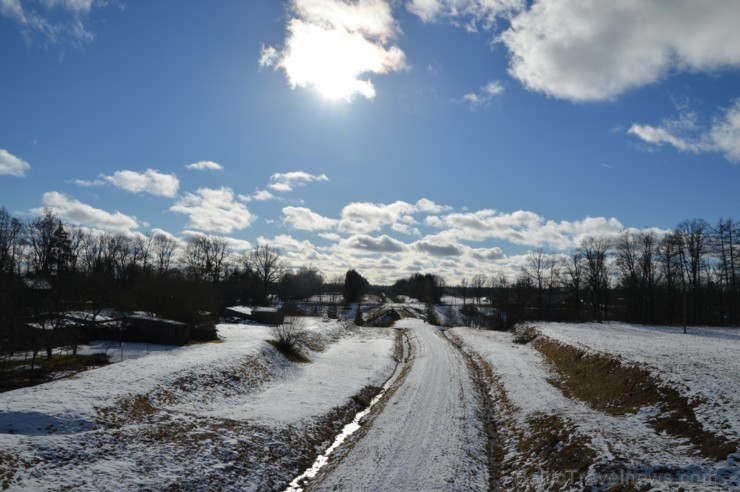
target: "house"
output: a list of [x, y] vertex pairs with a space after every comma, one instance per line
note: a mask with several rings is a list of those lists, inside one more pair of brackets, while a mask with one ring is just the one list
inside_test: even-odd
[[190, 340], [191, 332], [191, 325], [178, 321], [165, 319], [138, 312], [127, 316], [123, 319], [122, 339], [125, 341], [151, 343], [166, 345], [184, 345]]
[[225, 312], [226, 316], [239, 318], [245, 320], [251, 320], [257, 323], [268, 325], [278, 325], [283, 323], [284, 319], [284, 314], [281, 309], [272, 307], [258, 307], [252, 308], [244, 306], [233, 306], [225, 308]]

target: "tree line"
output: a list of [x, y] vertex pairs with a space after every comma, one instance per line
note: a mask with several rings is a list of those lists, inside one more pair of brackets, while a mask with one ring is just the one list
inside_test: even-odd
[[482, 274], [463, 280], [456, 290], [465, 303], [467, 297], [479, 305], [483, 296], [489, 296], [492, 305], [499, 310], [499, 324], [509, 324], [523, 319], [596, 320], [612, 319], [641, 323], [708, 325], [738, 325], [740, 313], [740, 225], [732, 219], [720, 219], [714, 226], [702, 218], [681, 221], [672, 231], [660, 236], [652, 230], [626, 230], [616, 237], [597, 236], [584, 238], [578, 247], [565, 254], [547, 252], [541, 249], [529, 252], [519, 274], [512, 280], [502, 275], [487, 277]]
[[154, 313], [161, 317], [194, 324], [207, 313], [217, 316], [225, 306], [234, 304], [267, 305], [275, 294], [285, 300], [302, 299], [312, 296], [335, 301], [337, 290], [341, 295], [343, 280], [340, 276], [327, 282], [316, 267], [306, 266], [295, 271], [291, 270], [276, 248], [268, 244], [260, 244], [242, 253], [233, 252], [226, 237], [199, 235], [184, 241], [163, 233], [151, 233], [128, 236], [95, 231], [66, 224], [48, 208], [38, 216], [25, 221], [13, 217], [4, 207], [0, 209], [0, 353], [6, 353], [30, 343], [25, 337], [29, 323], [42, 318], [50, 322], [48, 313], [54, 313], [61, 325], [65, 314], [78, 309], [92, 314], [93, 322], [105, 307], [122, 312], [140, 311]]
[[[0, 208], [0, 352], [16, 346], [25, 323], [46, 313], [62, 313], [75, 309], [98, 314], [104, 308], [155, 313], [165, 318], [194, 323], [205, 313], [219, 314], [225, 306], [236, 304], [268, 305], [274, 296], [285, 302], [312, 299], [319, 303], [360, 302], [373, 286], [355, 270], [328, 280], [314, 265], [291, 269], [275, 247], [265, 243], [240, 253], [233, 252], [226, 237], [196, 235], [184, 242], [162, 232], [124, 236], [67, 225], [49, 209], [26, 221], [11, 216], [5, 208]], [[416, 274], [375, 290], [393, 297], [406, 295], [431, 305], [439, 303], [446, 292], [461, 297], [466, 313], [475, 314], [475, 306], [489, 305], [487, 323], [492, 327], [508, 327], [517, 321], [536, 318], [580, 321], [614, 319], [643, 323], [737, 325], [740, 317], [740, 245], [738, 241], [740, 226], [731, 219], [722, 219], [713, 225], [702, 219], [685, 220], [663, 236], [651, 230], [626, 230], [616, 237], [585, 237], [577, 247], [566, 253], [551, 253], [540, 249], [529, 252], [524, 265], [513, 279], [502, 274], [490, 276], [479, 274], [450, 287], [435, 274]]]

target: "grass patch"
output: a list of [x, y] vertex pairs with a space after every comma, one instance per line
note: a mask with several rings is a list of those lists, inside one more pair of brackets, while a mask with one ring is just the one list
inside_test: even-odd
[[672, 436], [688, 439], [703, 456], [717, 460], [723, 460], [736, 451], [736, 444], [706, 430], [697, 419], [694, 410], [697, 403], [691, 403], [675, 389], [664, 384], [639, 365], [624, 363], [616, 357], [601, 353], [594, 353], [549, 339], [540, 337], [533, 344], [553, 365], [560, 377], [549, 382], [562, 390], [567, 397], [582, 400], [596, 410], [611, 414], [635, 413], [644, 407], [655, 407], [661, 409], [661, 414], [648, 420], [657, 432], [666, 432]]
[[87, 355], [54, 354], [50, 360], [43, 356], [37, 356], [33, 370], [29, 369], [30, 365], [30, 359], [5, 362], [4, 369], [0, 374], [0, 393], [12, 390], [44, 383], [57, 379], [61, 376], [70, 376], [93, 367], [100, 367], [110, 363], [108, 355], [101, 353]]
[[217, 344], [224, 343], [224, 340], [217, 338], [218, 339], [208, 340], [194, 340], [192, 339], [187, 342], [186, 342], [185, 346], [199, 345], [204, 344]]

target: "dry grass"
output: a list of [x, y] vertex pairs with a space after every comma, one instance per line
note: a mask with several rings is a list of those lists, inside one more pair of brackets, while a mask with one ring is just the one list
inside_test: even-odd
[[531, 465], [525, 466], [525, 471], [531, 474], [543, 469], [561, 473], [565, 471], [573, 471], [581, 474], [586, 473], [596, 457], [595, 451], [588, 446], [590, 439], [577, 433], [573, 424], [558, 415], [533, 415], [527, 419], [528, 432], [523, 434], [516, 447], [519, 452], [526, 456], [530, 460], [534, 460]]
[[[176, 489], [203, 489], [206, 482], [209, 489], [234, 488], [236, 484], [259, 483], [261, 490], [283, 490], [290, 480], [309, 467], [347, 423], [351, 422], [357, 412], [365, 408], [382, 388], [367, 386], [352, 397], [347, 403], [324, 416], [301, 425], [278, 428], [257, 425], [235, 420], [187, 415], [157, 407], [144, 395], [132, 395], [107, 408], [99, 409], [100, 423], [107, 431], [95, 433], [100, 448], [122, 456], [128, 456], [127, 449], [150, 450], [147, 454], [151, 459], [140, 459], [136, 464], [144, 475], [156, 475], [159, 461], [164, 460], [188, 470], [169, 487]], [[228, 456], [229, 468], [216, 471], [210, 465], [215, 454]], [[261, 473], [260, 477], [254, 477], [255, 472]]]
[[560, 377], [550, 382], [562, 390], [566, 396], [584, 401], [596, 410], [612, 414], [635, 413], [641, 408], [649, 406], [659, 408], [662, 414], [649, 420], [657, 432], [665, 432], [676, 437], [688, 439], [702, 456], [717, 460], [723, 460], [736, 450], [736, 444], [706, 430], [697, 419], [694, 410], [697, 402], [690, 402], [675, 389], [664, 384], [639, 365], [623, 363], [619, 358], [601, 353], [594, 353], [549, 339], [540, 337], [533, 344], [552, 364]]
[[515, 329], [513, 333], [513, 339], [514, 343], [520, 344], [524, 345], [529, 343], [536, 339], [539, 333], [535, 328], [529, 325], [518, 325]]
[[[571, 478], [578, 479], [579, 475], [587, 471], [596, 458], [596, 453], [589, 445], [591, 439], [578, 433], [574, 425], [559, 415], [536, 414], [525, 419], [521, 418], [522, 410], [513, 404], [501, 380], [490, 363], [474, 351], [465, 350], [461, 338], [448, 333], [448, 337], [455, 346], [462, 349], [471, 364], [474, 378], [482, 387], [492, 411], [486, 425], [487, 431], [494, 441], [489, 441], [490, 472], [492, 477], [491, 490], [562, 490]], [[540, 476], [550, 477], [552, 483], [544, 484], [537, 482]]]

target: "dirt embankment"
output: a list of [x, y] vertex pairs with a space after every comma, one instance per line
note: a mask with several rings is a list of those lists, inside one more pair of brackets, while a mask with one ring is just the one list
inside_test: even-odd
[[623, 362], [620, 358], [608, 354], [592, 352], [543, 337], [538, 337], [532, 344], [553, 366], [557, 374], [551, 383], [562, 390], [565, 395], [583, 401], [596, 410], [614, 415], [637, 412], [643, 407], [655, 407], [661, 412], [649, 421], [657, 432], [666, 432], [675, 437], [688, 439], [702, 456], [716, 460], [723, 460], [736, 451], [737, 444], [706, 430], [697, 419], [694, 410], [698, 402], [690, 402], [687, 398], [640, 366]]

